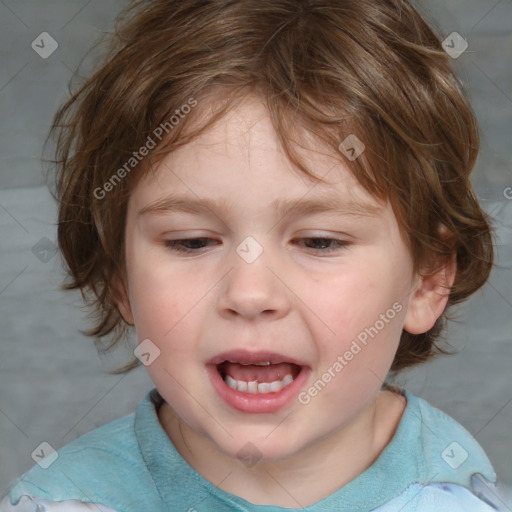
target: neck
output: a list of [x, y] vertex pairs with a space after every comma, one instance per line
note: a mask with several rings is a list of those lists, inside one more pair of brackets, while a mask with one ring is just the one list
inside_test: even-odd
[[276, 461], [261, 461], [249, 468], [237, 460], [223, 453], [208, 439], [194, 431], [183, 422], [165, 402], [158, 413], [161, 424], [177, 450], [187, 463], [212, 484], [225, 491], [240, 497], [254, 504], [268, 504], [289, 508], [299, 508], [309, 506], [335, 492], [370, 467], [392, 438], [405, 408], [405, 397], [383, 390], [350, 424], [285, 459]]

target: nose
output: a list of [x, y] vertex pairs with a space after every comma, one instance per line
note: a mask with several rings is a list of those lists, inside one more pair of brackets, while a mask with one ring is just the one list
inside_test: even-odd
[[286, 315], [290, 309], [290, 296], [291, 292], [286, 285], [286, 280], [275, 261], [271, 262], [264, 251], [256, 261], [248, 263], [235, 254], [234, 264], [232, 269], [227, 275], [217, 302], [218, 311], [221, 316], [232, 319], [234, 317], [239, 316], [249, 320], [254, 320], [260, 317], [271, 319], [277, 319]]

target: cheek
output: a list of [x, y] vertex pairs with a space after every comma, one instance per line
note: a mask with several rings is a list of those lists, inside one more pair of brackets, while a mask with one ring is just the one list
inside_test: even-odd
[[377, 375], [383, 378], [391, 364], [400, 339], [405, 311], [403, 292], [400, 286], [400, 280], [387, 268], [372, 269], [371, 263], [367, 263], [357, 267], [352, 267], [350, 273], [331, 280], [328, 285], [323, 286], [314, 293], [318, 299], [315, 303], [315, 310], [322, 322], [315, 322], [315, 326], [310, 326], [316, 331], [323, 366], [328, 367], [334, 363], [339, 355], [346, 356], [347, 365], [343, 372], [357, 381], [368, 379], [368, 375], [362, 376], [361, 368], [370, 369]]
[[337, 336], [344, 337], [357, 334], [356, 330], [372, 324], [379, 319], [379, 315], [386, 312], [399, 297], [398, 289], [384, 279], [378, 277], [367, 272], [351, 271], [349, 275], [337, 278], [333, 277], [328, 284], [317, 290], [315, 304], [320, 318], [325, 319], [326, 328], [330, 328]]
[[185, 288], [180, 284], [181, 275], [166, 276], [161, 266], [149, 259], [133, 258], [130, 263], [131, 267], [129, 270], [130, 302], [138, 339], [150, 338], [156, 345], [162, 345], [165, 338], [171, 333], [173, 328], [186, 314], [188, 306], [188, 294], [182, 292]]
[[151, 246], [143, 237], [134, 232], [127, 240], [127, 266], [129, 279], [130, 301], [136, 327], [151, 324], [153, 331], [165, 328], [165, 332], [171, 328], [175, 319], [183, 316], [187, 309], [187, 298], [190, 291], [193, 287], [193, 282], [184, 288], [183, 283], [188, 277], [181, 273], [172, 270], [165, 256], [165, 251], [160, 247]]

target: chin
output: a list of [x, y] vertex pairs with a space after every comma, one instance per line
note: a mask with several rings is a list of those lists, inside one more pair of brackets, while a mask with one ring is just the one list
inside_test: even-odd
[[246, 433], [242, 436], [227, 440], [225, 444], [218, 444], [214, 442], [218, 450], [222, 451], [226, 455], [231, 458], [239, 460], [250, 468], [258, 463], [269, 463], [287, 459], [293, 456], [303, 448], [303, 446], [295, 446], [288, 443], [285, 443], [283, 439], [276, 435], [274, 440], [268, 438], [268, 431], [266, 428], [264, 433], [248, 437]]

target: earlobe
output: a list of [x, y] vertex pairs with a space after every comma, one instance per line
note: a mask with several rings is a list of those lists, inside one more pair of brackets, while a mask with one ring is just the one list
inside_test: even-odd
[[411, 334], [421, 334], [426, 332], [433, 327], [437, 319], [441, 316], [445, 309], [447, 304], [451, 288], [454, 282], [456, 273], [456, 255], [455, 251], [450, 258], [435, 274], [428, 276], [418, 277], [416, 287], [413, 293], [405, 319], [403, 329]]

